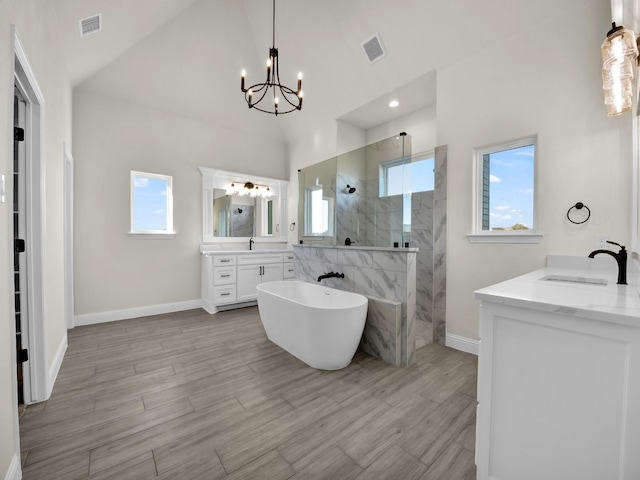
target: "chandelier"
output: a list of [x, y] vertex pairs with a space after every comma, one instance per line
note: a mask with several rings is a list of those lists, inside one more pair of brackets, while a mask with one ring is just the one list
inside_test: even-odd
[[[245, 100], [250, 108], [254, 108], [260, 111], [276, 115], [289, 113], [295, 110], [301, 110], [303, 97], [302, 86], [302, 72], [298, 76], [297, 89], [295, 90], [281, 84], [279, 76], [278, 57], [278, 50], [275, 46], [275, 0], [273, 0], [273, 39], [272, 46], [269, 51], [269, 58], [267, 62], [267, 74], [265, 82], [256, 84], [248, 88], [245, 88], [245, 81], [246, 71], [242, 69], [241, 78], [241, 89], [245, 96]], [[264, 103], [260, 104], [266, 96], [270, 97]], [[267, 95], [271, 90], [272, 94]]]

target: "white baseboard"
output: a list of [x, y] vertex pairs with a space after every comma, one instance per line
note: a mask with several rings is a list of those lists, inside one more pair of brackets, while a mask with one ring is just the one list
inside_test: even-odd
[[202, 299], [178, 302], [125, 309], [87, 314], [75, 315], [74, 320], [74, 325], [79, 326], [90, 325], [134, 318], [175, 312], [199, 308], [203, 306]]
[[17, 451], [13, 456], [7, 472], [4, 480], [20, 480], [22, 477], [20, 455]]
[[66, 332], [63, 338], [54, 357], [53, 361], [49, 369], [47, 388], [47, 400], [51, 395], [52, 391], [63, 361], [68, 345], [68, 340]]
[[447, 333], [446, 336], [446, 346], [471, 354], [478, 355], [479, 351], [479, 340], [472, 339], [453, 334]]

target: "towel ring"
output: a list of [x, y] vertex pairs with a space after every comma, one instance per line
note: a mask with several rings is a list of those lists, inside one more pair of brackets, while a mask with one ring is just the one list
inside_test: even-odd
[[[590, 216], [590, 209], [585, 205], [581, 202], [577, 202], [574, 206], [570, 207], [570, 208], [567, 212], [567, 217], [570, 222], [576, 224], [582, 224], [589, 220]], [[584, 220], [580, 221], [576, 221], [571, 218], [571, 214], [574, 209], [577, 211], [581, 210], [581, 209], [585, 208], [587, 212], [586, 218]]]

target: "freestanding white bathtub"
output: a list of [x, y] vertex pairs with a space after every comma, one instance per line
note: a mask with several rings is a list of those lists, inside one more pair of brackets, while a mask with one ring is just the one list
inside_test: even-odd
[[358, 347], [364, 328], [368, 304], [367, 298], [359, 294], [347, 292], [305, 282], [291, 280], [270, 282], [258, 285], [257, 297], [260, 316], [268, 338], [273, 342], [311, 367], [326, 370], [337, 370], [349, 365]]

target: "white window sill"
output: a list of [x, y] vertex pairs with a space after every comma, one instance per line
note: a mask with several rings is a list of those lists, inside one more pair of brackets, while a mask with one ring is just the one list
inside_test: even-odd
[[169, 240], [175, 238], [175, 232], [159, 233], [148, 233], [128, 232], [129, 238], [134, 239], [152, 239]]
[[544, 235], [540, 233], [526, 232], [519, 233], [513, 232], [490, 232], [492, 233], [472, 234], [468, 235], [469, 243], [491, 243], [514, 244], [535, 244], [540, 243]]

